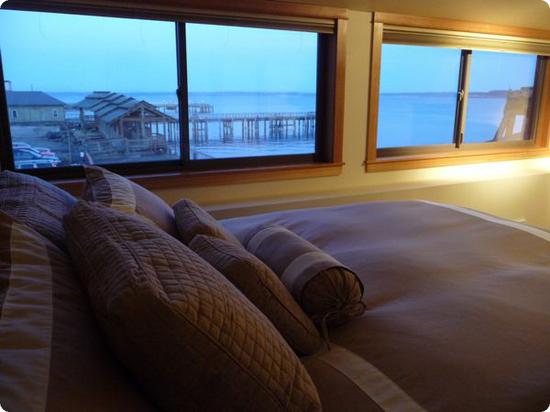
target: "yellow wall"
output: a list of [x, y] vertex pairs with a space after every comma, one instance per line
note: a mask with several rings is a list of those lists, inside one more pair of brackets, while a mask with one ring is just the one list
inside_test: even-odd
[[[391, 172], [365, 173], [363, 164], [366, 145], [369, 45], [371, 12], [350, 11], [348, 39], [344, 144], [344, 160], [346, 164], [341, 175], [334, 177], [305, 179], [199, 188], [186, 188], [157, 191], [159, 195], [171, 203], [182, 197], [187, 197], [211, 208], [218, 217], [224, 217], [284, 208], [326, 205], [361, 200], [392, 199], [424, 199], [449, 203], [473, 208], [511, 219], [525, 219], [528, 223], [550, 228], [550, 158]], [[409, 5], [415, 1], [401, 1]]]

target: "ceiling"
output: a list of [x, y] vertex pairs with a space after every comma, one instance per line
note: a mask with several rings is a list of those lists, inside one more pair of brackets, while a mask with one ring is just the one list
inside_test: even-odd
[[430, 17], [439, 17], [482, 22], [496, 24], [537, 28], [550, 30], [550, 7], [541, 0], [292, 0], [297, 2], [342, 7], [354, 10], [371, 11], [381, 11]]

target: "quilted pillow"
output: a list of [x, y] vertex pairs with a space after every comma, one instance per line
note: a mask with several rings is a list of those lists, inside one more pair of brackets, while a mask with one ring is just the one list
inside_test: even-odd
[[257, 256], [271, 268], [280, 278], [283, 283], [290, 291], [302, 308], [315, 322], [320, 324], [325, 323], [329, 326], [338, 326], [363, 313], [365, 309], [362, 299], [364, 288], [362, 283], [355, 273], [332, 257], [298, 235], [281, 226], [271, 226], [262, 228], [253, 235], [247, 242], [246, 246], [249, 251]]
[[177, 227], [180, 238], [184, 243], [189, 244], [194, 237], [201, 234], [226, 240], [240, 246], [242, 246], [239, 240], [226, 230], [223, 227], [215, 218], [193, 201], [188, 199], [182, 199], [174, 205], [174, 209]]
[[86, 185], [84, 193], [82, 197], [84, 200], [98, 202], [105, 206], [121, 211], [132, 214], [137, 214], [145, 218], [173, 236], [177, 236], [177, 230], [175, 224], [174, 212], [167, 203], [155, 194], [126, 178], [98, 166], [93, 166], [85, 165]]
[[153, 412], [154, 408], [127, 377], [119, 363], [112, 356], [102, 339], [89, 304], [73, 271], [68, 256], [47, 239], [32, 229], [15, 221], [8, 215], [0, 212], [0, 404], [6, 411], [119, 411], [124, 410]]
[[322, 343], [321, 337], [313, 324], [275, 274], [262, 262], [243, 248], [225, 240], [198, 234], [191, 242], [189, 247], [226, 277], [257, 307], [266, 315], [294, 350], [303, 355], [309, 355], [318, 351]]
[[163, 409], [171, 411], [194, 410], [320, 410], [320, 403], [316, 389], [300, 361], [266, 317], [227, 280], [212, 267], [184, 245], [162, 231], [136, 217], [97, 205], [79, 202], [65, 219], [69, 249], [81, 267], [80, 273], [95, 311], [96, 316], [114, 351], [150, 395]]
[[61, 248], [64, 248], [65, 233], [63, 227], [63, 218], [76, 202], [75, 198], [66, 192], [43, 180], [29, 175], [4, 170], [0, 175], [0, 209], [17, 221], [32, 228]]

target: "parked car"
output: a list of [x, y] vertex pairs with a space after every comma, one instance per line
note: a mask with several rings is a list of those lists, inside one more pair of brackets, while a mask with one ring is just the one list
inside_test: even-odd
[[50, 150], [49, 148], [41, 147], [36, 147], [36, 146], [32, 148], [40, 153], [43, 157], [57, 157], [55, 153]]
[[25, 148], [13, 148], [14, 161], [16, 169], [43, 168], [57, 167], [60, 162], [59, 158], [56, 156], [43, 156], [37, 151], [33, 149]]
[[44, 147], [34, 147], [29, 144], [25, 142], [13, 142], [12, 147], [14, 151], [21, 149], [30, 150], [35, 152], [42, 157], [51, 159], [59, 162], [58, 156], [48, 148]]
[[24, 148], [28, 149], [32, 149], [33, 148], [30, 144], [23, 142], [12, 142], [12, 147], [14, 150], [17, 149]]

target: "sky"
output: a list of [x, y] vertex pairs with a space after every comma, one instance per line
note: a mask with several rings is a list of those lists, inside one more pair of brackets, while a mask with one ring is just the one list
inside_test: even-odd
[[[46, 92], [85, 92], [97, 90], [124, 92], [171, 92], [177, 90], [177, 65], [175, 24], [170, 22], [0, 10], [0, 47], [4, 69], [4, 79], [12, 81], [12, 90], [38, 90]], [[187, 24], [188, 79], [190, 92], [287, 92], [314, 93], [316, 88], [317, 34], [301, 32], [196, 24]]]
[[[11, 80], [13, 90], [38, 90], [46, 92], [87, 92], [97, 90], [124, 92], [174, 92], [177, 88], [177, 69], [175, 24], [170, 22], [0, 10], [0, 42], [5, 80]], [[187, 24], [187, 52], [189, 92], [289, 92], [314, 93], [316, 88], [317, 34], [312, 33], [198, 24]], [[417, 46], [383, 45], [381, 93], [456, 92], [459, 74], [460, 50]], [[472, 67], [471, 90], [478, 92], [515, 89], [533, 84], [537, 56], [487, 52], [474, 52]], [[364, 75], [369, 76], [366, 67]]]
[[[382, 53], [381, 93], [448, 92], [456, 92], [458, 88], [461, 49], [385, 44]], [[474, 51], [472, 57], [470, 89], [473, 92], [486, 92], [494, 90], [514, 90], [523, 87], [533, 86], [535, 75], [537, 57], [532, 55], [479, 51]]]

